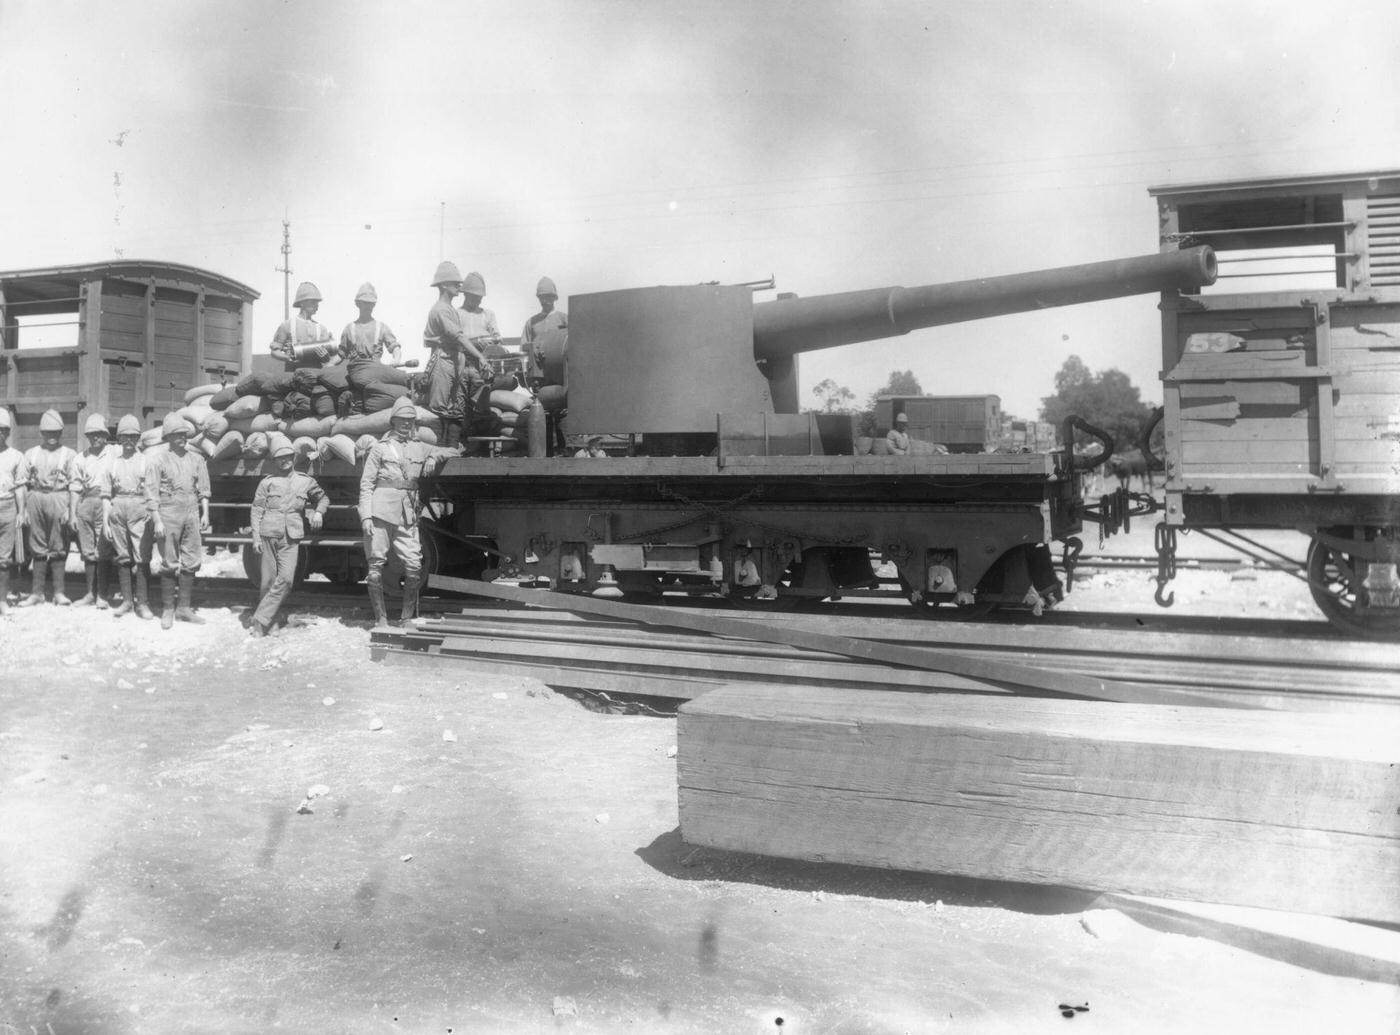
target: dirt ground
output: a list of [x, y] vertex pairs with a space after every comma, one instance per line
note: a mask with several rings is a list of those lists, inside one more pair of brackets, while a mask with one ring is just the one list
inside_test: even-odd
[[[153, 623], [43, 606], [0, 623], [0, 1033], [438, 1032], [865, 1033], [1096, 1031], [1100, 1032], [1400, 1032], [1400, 992], [1391, 984], [1143, 926], [1085, 892], [773, 860], [693, 848], [680, 842], [676, 807], [674, 719], [597, 714], [531, 680], [370, 663], [366, 615], [311, 614], [270, 640], [249, 640], [234, 609], [206, 609], [209, 625], [162, 631]], [[1183, 571], [1178, 604], [1189, 613], [1295, 612], [1296, 590], [1282, 576]], [[1150, 573], [1099, 575], [1070, 599], [1106, 609], [1121, 591], [1135, 609], [1150, 607]]]

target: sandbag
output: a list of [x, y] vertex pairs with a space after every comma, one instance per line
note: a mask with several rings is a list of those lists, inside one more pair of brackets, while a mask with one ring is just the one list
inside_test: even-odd
[[533, 399], [527, 394], [511, 391], [491, 390], [489, 401], [492, 408], [505, 413], [517, 414], [531, 405]]
[[378, 440], [376, 436], [369, 434], [362, 434], [355, 440], [355, 452], [357, 459], [361, 459], [368, 454]]
[[292, 442], [292, 446], [295, 452], [302, 458], [309, 458], [317, 453], [317, 444], [315, 438], [308, 436], [296, 437]]
[[312, 394], [319, 394], [324, 393], [337, 394], [349, 389], [348, 371], [344, 365], [327, 366], [315, 370], [316, 389]]
[[270, 400], [269, 411], [279, 418], [291, 422], [313, 416], [313, 409], [312, 400], [309, 395], [295, 391], [287, 393], [284, 397]]
[[330, 435], [336, 419], [332, 416], [302, 418], [287, 425], [286, 433], [289, 437], [294, 439], [302, 437], [320, 438]]
[[559, 385], [547, 385], [538, 390], [536, 397], [548, 413], [556, 413], [566, 408], [567, 402], [567, 389]]
[[353, 466], [356, 462], [356, 442], [348, 435], [331, 435], [321, 438], [318, 445], [322, 458], [328, 460], [334, 458]]
[[194, 407], [186, 406], [176, 411], [179, 417], [189, 422], [191, 426], [197, 430], [201, 429], [206, 416], [213, 412], [206, 407]]
[[260, 432], [255, 432], [246, 436], [242, 445], [242, 454], [245, 460], [256, 461], [266, 457], [269, 450], [269, 440], [267, 434]]
[[[390, 426], [390, 413], [386, 409], [377, 412], [360, 415], [353, 415], [337, 419], [331, 429], [332, 435], [345, 434], [354, 437], [367, 434], [379, 437], [386, 433]], [[430, 411], [416, 406], [417, 424], [431, 426], [437, 425], [438, 417]]]
[[244, 444], [244, 437], [242, 433], [235, 431], [228, 431], [214, 443], [207, 436], [204, 446], [204, 452], [210, 461], [229, 459], [237, 457], [242, 451]]
[[513, 428], [520, 420], [521, 414], [518, 412], [502, 411], [498, 410], [493, 407], [493, 413], [497, 418], [500, 425], [509, 428]]
[[365, 414], [373, 414], [390, 408], [397, 399], [409, 394], [410, 390], [407, 385], [396, 385], [380, 381], [376, 381], [362, 388], [358, 396]]
[[886, 456], [891, 455], [887, 439], [883, 437], [878, 437], [871, 440], [870, 455], [879, 456]]
[[380, 363], [358, 363], [346, 370], [346, 382], [350, 387], [361, 391], [373, 385], [379, 384], [405, 387], [409, 385], [412, 375], [406, 370]]
[[436, 446], [438, 442], [438, 437], [436, 432], [432, 427], [421, 425], [417, 427], [417, 438], [421, 442], [429, 445]]
[[316, 418], [335, 418], [337, 409], [336, 402], [337, 396], [328, 392], [322, 392], [318, 394], [313, 394], [310, 399], [311, 417]]
[[858, 436], [853, 439], [854, 455], [858, 456], [870, 454], [872, 445], [872, 438], [868, 436]]
[[230, 429], [230, 423], [226, 415], [219, 411], [210, 411], [201, 422], [200, 428], [206, 439], [216, 442], [222, 438]]
[[186, 404], [190, 404], [201, 398], [208, 398], [213, 396], [221, 390], [223, 386], [217, 383], [198, 385], [187, 390], [184, 397]]
[[267, 433], [283, 430], [286, 426], [286, 422], [280, 420], [272, 414], [264, 413], [253, 417], [249, 423], [249, 431]]
[[221, 412], [231, 421], [243, 418], [250, 418], [262, 413], [270, 412], [270, 401], [261, 395], [244, 395], [236, 399]]
[[226, 386], [210, 397], [210, 405], [213, 410], [224, 410], [235, 401], [239, 397], [234, 386]]
[[298, 384], [294, 373], [263, 373], [253, 372], [244, 377], [234, 386], [237, 397], [258, 396], [284, 396]]

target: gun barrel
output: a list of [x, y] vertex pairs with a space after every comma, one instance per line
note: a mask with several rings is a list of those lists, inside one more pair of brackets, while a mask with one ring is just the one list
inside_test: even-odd
[[754, 358], [775, 359], [799, 353], [903, 335], [912, 330], [1015, 313], [1159, 291], [1193, 291], [1216, 280], [1216, 258], [1210, 246], [1200, 246], [1182, 250], [1041, 271], [910, 288], [892, 287], [758, 303], [754, 306]]

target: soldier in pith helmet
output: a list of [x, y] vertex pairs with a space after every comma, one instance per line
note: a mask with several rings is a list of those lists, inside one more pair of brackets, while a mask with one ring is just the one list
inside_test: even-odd
[[[153, 534], [160, 547], [160, 568], [163, 603], [161, 628], [171, 629], [175, 620], [199, 624], [205, 621], [192, 607], [193, 582], [202, 560], [202, 533], [210, 530], [209, 513], [210, 485], [204, 455], [186, 447], [194, 428], [177, 414], [169, 414], [162, 423], [162, 437], [168, 449], [155, 454], [147, 473], [146, 486], [148, 511], [152, 513]], [[177, 580], [179, 594], [178, 605], [176, 596]]]
[[384, 362], [384, 354], [388, 354], [392, 363], [401, 362], [401, 346], [389, 326], [372, 315], [378, 300], [374, 285], [367, 282], [360, 287], [355, 297], [355, 302], [359, 312], [356, 320], [346, 325], [340, 339], [339, 350], [352, 372], [366, 365]]
[[425, 406], [439, 418], [443, 429], [439, 440], [445, 447], [459, 443], [464, 419], [469, 416], [469, 370], [481, 370], [485, 365], [484, 353], [470, 340], [467, 324], [467, 313], [454, 307], [452, 303], [456, 294], [463, 291], [463, 279], [456, 265], [448, 260], [439, 264], [432, 283], [439, 291], [439, 298], [430, 310], [424, 332], [424, 344], [431, 354], [424, 376], [427, 384]]
[[341, 359], [336, 342], [330, 330], [314, 319], [322, 299], [319, 289], [312, 282], [303, 282], [298, 286], [293, 303], [298, 312], [277, 327], [270, 349], [271, 354], [286, 361], [288, 371], [300, 368], [317, 368], [337, 364]]
[[123, 601], [113, 612], [117, 618], [133, 612], [142, 620], [154, 617], [148, 605], [148, 572], [151, 559], [153, 532], [146, 494], [146, 480], [153, 458], [137, 450], [142, 430], [136, 416], [129, 414], [121, 418], [117, 430], [120, 451], [108, 464], [101, 483], [104, 537], [110, 541], [115, 552]]
[[20, 607], [44, 603], [46, 574], [52, 576], [55, 604], [65, 606], [72, 603], [64, 593], [64, 567], [69, 544], [68, 534], [75, 524], [75, 498], [71, 494], [76, 457], [75, 451], [60, 442], [65, 423], [58, 411], [49, 408], [40, 418], [41, 444], [25, 452], [25, 463], [28, 470], [28, 492], [26, 501], [33, 580], [30, 595], [19, 602]]
[[113, 556], [112, 543], [103, 533], [102, 477], [113, 457], [119, 450], [109, 442], [109, 428], [103, 414], [91, 414], [85, 423], [84, 433], [88, 441], [88, 449], [77, 455], [71, 489], [74, 499], [75, 529], [85, 570], [86, 592], [73, 606], [95, 606], [100, 609], [107, 608], [108, 574]]
[[292, 587], [299, 558], [299, 548], [307, 526], [318, 531], [329, 505], [329, 499], [314, 478], [294, 470], [295, 452], [290, 441], [279, 432], [271, 435], [269, 451], [275, 470], [260, 481], [255, 491], [251, 514], [253, 549], [261, 558], [260, 600], [249, 624], [249, 632], [256, 637], [265, 636], [275, 622], [277, 614]]
[[0, 617], [9, 616], [8, 591], [11, 564], [22, 557], [28, 472], [23, 455], [8, 444], [13, 421], [7, 409], [0, 408]]

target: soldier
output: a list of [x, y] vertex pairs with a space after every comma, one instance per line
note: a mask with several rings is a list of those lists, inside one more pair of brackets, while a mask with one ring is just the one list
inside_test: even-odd
[[300, 541], [306, 535], [302, 517], [312, 530], [319, 530], [329, 505], [328, 497], [313, 478], [293, 470], [296, 454], [290, 441], [279, 432], [270, 437], [269, 454], [277, 470], [262, 479], [255, 490], [251, 518], [254, 551], [261, 556], [260, 600], [250, 622], [249, 631], [255, 637], [266, 636], [292, 586], [298, 562]]
[[894, 455], [907, 455], [910, 447], [910, 437], [908, 433], [908, 415], [902, 412], [894, 417], [895, 427], [888, 431], [886, 437], [889, 447], [889, 452]]
[[74, 478], [71, 486], [79, 547], [84, 564], [86, 583], [86, 594], [73, 604], [78, 607], [95, 605], [100, 610], [109, 606], [105, 598], [109, 588], [107, 576], [113, 553], [111, 541], [104, 533], [104, 507], [102, 499], [102, 478], [117, 449], [109, 444], [109, 428], [102, 414], [91, 414], [85, 423], [84, 432], [88, 442], [88, 449], [77, 456], [74, 466]]
[[335, 340], [328, 328], [314, 320], [322, 295], [313, 283], [303, 282], [298, 287], [293, 305], [300, 311], [277, 327], [270, 349], [272, 355], [285, 361], [287, 371], [299, 368], [317, 368], [334, 365], [341, 361]]
[[154, 617], [149, 607], [147, 578], [152, 551], [152, 531], [150, 519], [155, 510], [148, 502], [145, 489], [147, 472], [154, 459], [137, 450], [141, 433], [140, 423], [133, 414], [121, 417], [117, 428], [120, 452], [109, 461], [101, 479], [103, 536], [111, 542], [116, 558], [123, 602], [112, 612], [115, 618], [134, 612], [138, 618], [148, 620]]
[[383, 592], [382, 573], [392, 545], [404, 568], [404, 580], [401, 624], [406, 626], [416, 614], [422, 562], [418, 530], [420, 504], [418, 486], [426, 462], [434, 458], [458, 455], [455, 450], [428, 446], [415, 438], [417, 410], [409, 399], [399, 398], [390, 412], [390, 430], [368, 452], [362, 474], [358, 507], [369, 568], [367, 582], [377, 630], [389, 628]]
[[453, 307], [452, 302], [456, 294], [463, 290], [463, 281], [457, 266], [448, 260], [439, 264], [432, 283], [439, 291], [439, 298], [430, 311], [424, 333], [424, 343], [431, 353], [425, 373], [427, 388], [425, 404], [441, 421], [443, 430], [440, 440], [444, 446], [454, 446], [459, 441], [464, 420], [469, 418], [470, 367], [480, 368], [485, 365], [484, 354], [467, 337], [466, 312]]
[[350, 370], [369, 364], [384, 362], [383, 357], [387, 350], [393, 364], [401, 362], [401, 346], [389, 326], [374, 318], [372, 314], [377, 302], [377, 293], [372, 283], [366, 282], [359, 289], [355, 297], [355, 302], [359, 311], [357, 319], [346, 325], [340, 338], [339, 353], [346, 361]]
[[11, 563], [19, 558], [16, 549], [21, 549], [26, 517], [25, 513], [28, 473], [23, 455], [7, 444], [13, 422], [7, 409], [0, 408], [0, 618], [10, 615], [7, 599]]
[[30, 449], [24, 456], [29, 475], [26, 505], [33, 579], [31, 594], [19, 602], [19, 607], [44, 603], [46, 571], [52, 575], [54, 590], [53, 603], [66, 607], [72, 603], [64, 593], [64, 567], [69, 544], [67, 533], [75, 524], [75, 497], [70, 493], [77, 453], [60, 442], [65, 422], [55, 409], [44, 411], [40, 421], [41, 444]]
[[[171, 629], [175, 620], [199, 624], [206, 621], [192, 609], [193, 579], [202, 561], [202, 533], [210, 530], [209, 513], [210, 484], [205, 459], [199, 452], [187, 450], [187, 443], [194, 430], [188, 421], [172, 413], [162, 423], [162, 437], [168, 448], [154, 455], [147, 471], [146, 486], [147, 505], [152, 514], [153, 533], [160, 546], [160, 572], [163, 598], [162, 629]], [[177, 575], [179, 595], [178, 607], [176, 599]]]
[[558, 296], [557, 288], [550, 277], [541, 277], [537, 285], [536, 296], [541, 308], [540, 312], [531, 316], [524, 325], [521, 336], [521, 351], [525, 354], [527, 365], [527, 376], [531, 387], [538, 387], [544, 380], [544, 357], [542, 345], [547, 336], [563, 334], [567, 329], [567, 313], [555, 308]]
[[578, 449], [574, 454], [575, 458], [602, 458], [608, 456], [607, 452], [602, 448], [602, 436], [594, 436], [588, 437], [586, 446]]

